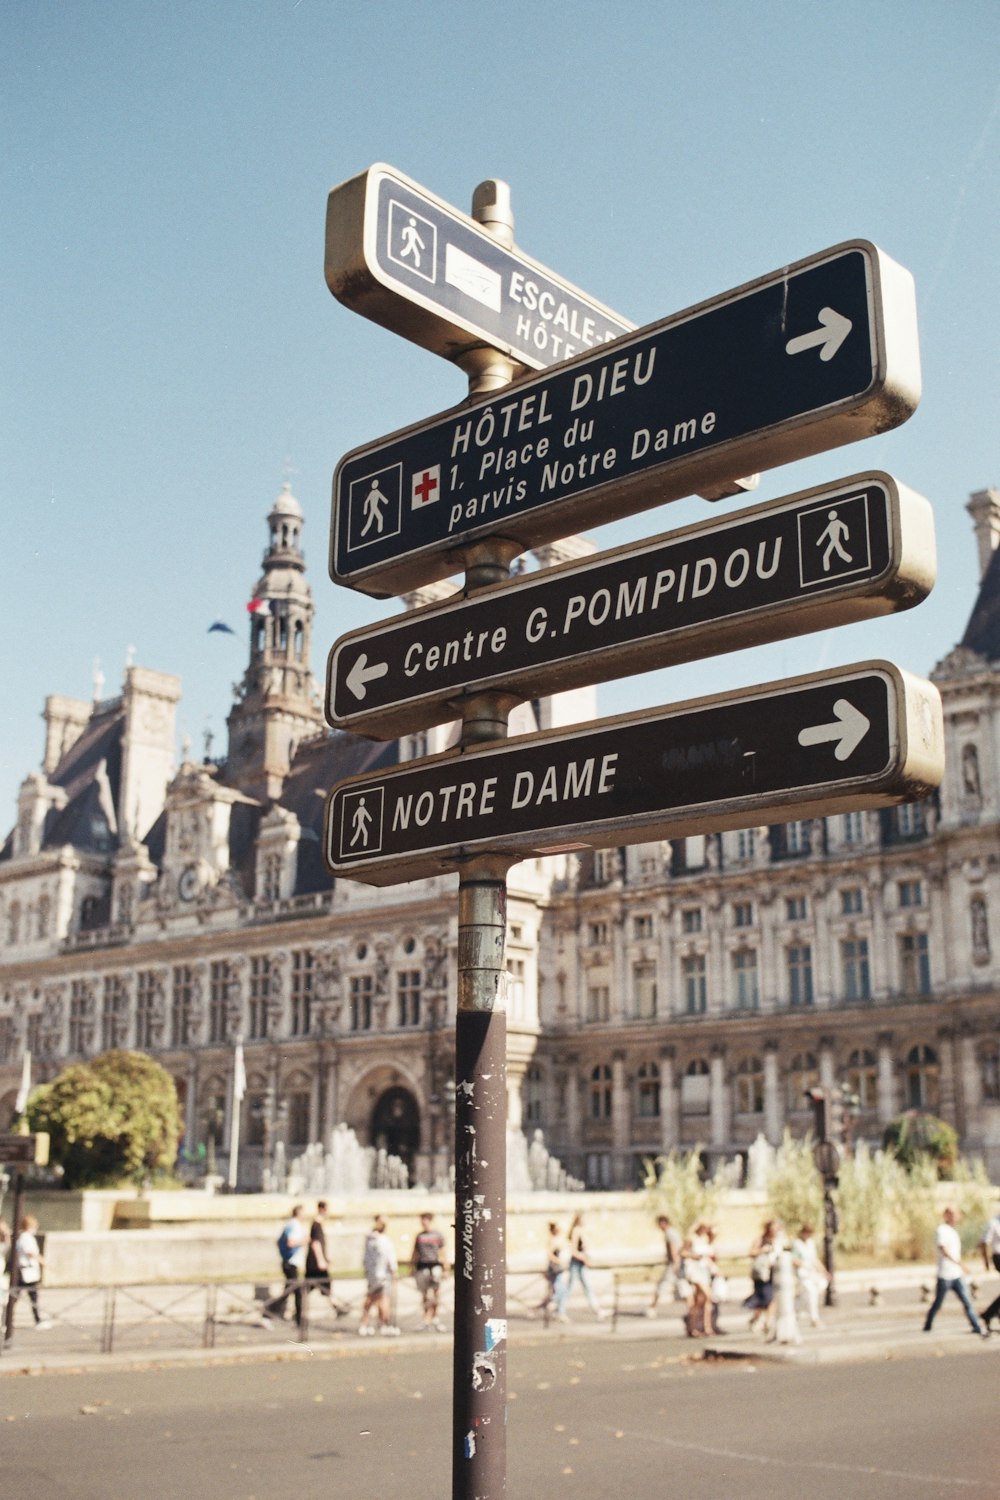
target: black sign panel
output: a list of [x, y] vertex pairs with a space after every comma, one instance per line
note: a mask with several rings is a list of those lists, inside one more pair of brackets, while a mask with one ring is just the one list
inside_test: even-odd
[[706, 488], [735, 474], [775, 466], [897, 425], [912, 413], [919, 398], [919, 371], [912, 277], [873, 246], [859, 241], [814, 257], [465, 407], [354, 451], [341, 460], [334, 477], [331, 573], [334, 580], [382, 596], [447, 576], [463, 566], [472, 544], [486, 537], [502, 538], [516, 551]]
[[935, 581], [934, 521], [929, 503], [884, 473], [860, 475], [591, 559], [519, 578], [505, 585], [352, 632], [338, 640], [329, 657], [327, 714], [334, 726], [388, 738], [455, 717], [457, 700], [470, 691], [503, 691], [517, 701], [898, 610], [921, 602]]
[[328, 202], [325, 268], [329, 288], [345, 306], [453, 361], [486, 343], [530, 370], [539, 370], [631, 331], [635, 326], [519, 251], [506, 248], [476, 222], [393, 168], [379, 164], [331, 191]]
[[568, 849], [631, 843], [889, 803], [920, 795], [939, 783], [944, 764], [940, 700], [935, 688], [887, 663], [868, 664], [602, 722], [589, 728], [545, 734], [406, 764], [390, 772], [353, 778], [335, 787], [327, 803], [325, 839], [330, 871], [381, 886], [455, 869], [466, 859], [492, 854], [514, 860]]

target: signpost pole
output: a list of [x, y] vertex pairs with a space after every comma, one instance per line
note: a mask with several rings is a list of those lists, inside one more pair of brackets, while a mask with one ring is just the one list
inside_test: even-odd
[[[463, 869], [459, 879], [457, 1004], [455, 1042], [455, 1305], [453, 1359], [453, 1500], [498, 1500], [506, 1494], [506, 1071], [505, 952], [508, 860], [479, 857]], [[463, 716], [462, 747], [505, 737], [511, 700], [496, 692], [471, 696]], [[509, 186], [491, 179], [478, 185], [473, 196], [473, 216], [508, 248], [514, 242]], [[484, 587], [507, 578], [514, 549], [488, 541], [467, 561], [466, 588]], [[484, 347], [467, 365], [471, 396], [509, 385], [516, 367], [503, 355]]]

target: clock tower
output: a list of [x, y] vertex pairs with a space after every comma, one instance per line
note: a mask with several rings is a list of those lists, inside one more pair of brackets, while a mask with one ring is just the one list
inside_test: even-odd
[[303, 513], [287, 482], [268, 515], [269, 545], [264, 555], [262, 574], [256, 583], [250, 605], [250, 659], [228, 720], [228, 755], [224, 775], [226, 782], [265, 802], [279, 798], [297, 745], [324, 730], [318, 689], [309, 668], [313, 603], [300, 544]]

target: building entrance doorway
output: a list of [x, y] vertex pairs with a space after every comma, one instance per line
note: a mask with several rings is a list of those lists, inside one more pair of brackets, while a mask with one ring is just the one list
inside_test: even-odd
[[386, 1090], [378, 1099], [373, 1111], [370, 1140], [376, 1150], [385, 1149], [388, 1154], [397, 1156], [407, 1165], [412, 1182], [416, 1155], [420, 1147], [420, 1123], [418, 1106], [415, 1098], [407, 1089], [397, 1086]]

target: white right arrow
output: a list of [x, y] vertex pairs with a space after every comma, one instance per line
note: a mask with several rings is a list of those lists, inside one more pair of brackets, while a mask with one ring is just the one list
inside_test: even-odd
[[809, 727], [801, 731], [798, 737], [798, 744], [805, 746], [836, 742], [835, 757], [838, 761], [845, 761], [858, 746], [870, 727], [869, 719], [844, 698], [836, 700], [834, 707], [835, 721], [826, 724]]
[[358, 700], [363, 700], [366, 695], [366, 687], [369, 682], [379, 679], [388, 673], [389, 667], [387, 662], [375, 662], [369, 668], [367, 655], [363, 652], [357, 659], [346, 679], [346, 685]]
[[795, 355], [820, 345], [820, 359], [825, 362], [833, 358], [852, 329], [852, 321], [830, 307], [823, 307], [818, 314], [820, 326], [810, 332], [791, 339], [786, 345], [786, 354]]

